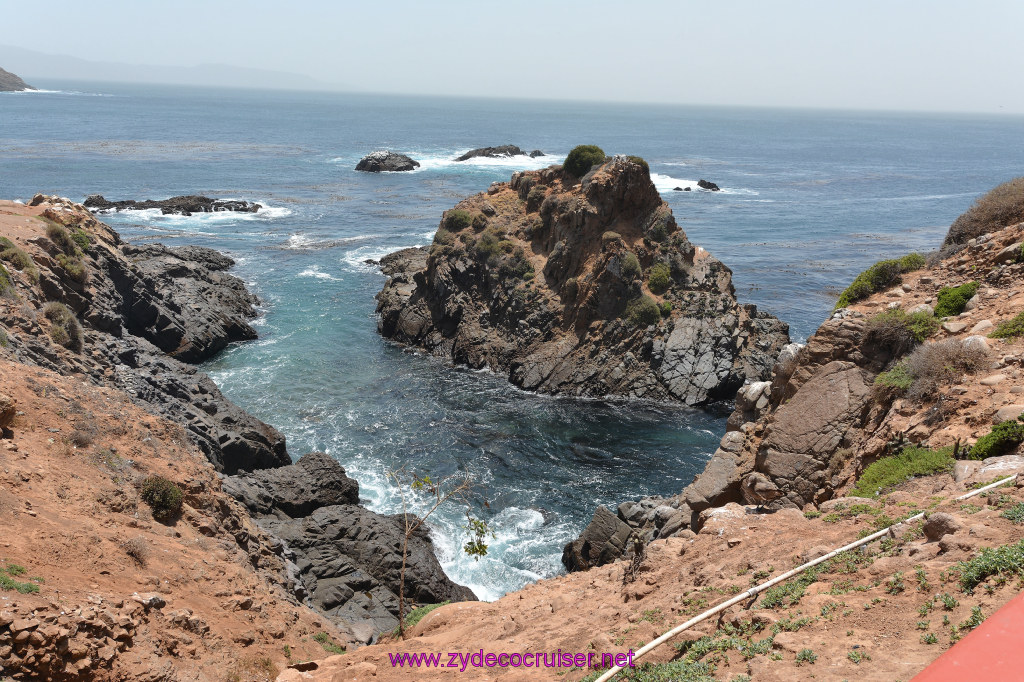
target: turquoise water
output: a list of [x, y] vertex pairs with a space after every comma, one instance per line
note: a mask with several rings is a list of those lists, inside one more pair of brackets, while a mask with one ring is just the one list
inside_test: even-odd
[[[597, 504], [679, 491], [702, 467], [725, 428], [720, 416], [668, 406], [565, 400], [524, 394], [493, 375], [456, 368], [383, 342], [375, 333], [374, 300], [384, 278], [365, 262], [402, 247], [429, 243], [443, 209], [520, 169], [555, 163], [576, 143], [597, 143], [609, 153], [637, 154], [648, 160], [656, 183], [690, 237], [733, 268], [738, 295], [789, 322], [797, 339], [809, 335], [832, 307], [834, 291], [876, 259], [937, 246], [949, 223], [981, 192], [1024, 171], [1024, 119], [1013, 118], [618, 105], [210, 90], [99, 84], [41, 83], [56, 92], [0, 95], [0, 196], [26, 199], [39, 190], [80, 200], [95, 192], [112, 199], [159, 198], [189, 192], [259, 201], [269, 208], [254, 215], [161, 216], [153, 212], [129, 212], [104, 217], [129, 239], [209, 246], [228, 252], [239, 261], [235, 271], [263, 298], [258, 341], [234, 346], [205, 367], [229, 397], [285, 433], [293, 457], [315, 448], [328, 451], [361, 483], [363, 499], [376, 510], [397, 511], [400, 502], [385, 473], [402, 465], [434, 476], [469, 469], [490, 501], [489, 517], [497, 533], [488, 557], [476, 563], [457, 552], [462, 539], [460, 509], [446, 509], [436, 519], [435, 534], [448, 573], [489, 599], [560, 570], [560, 547], [584, 527]], [[371, 175], [352, 170], [361, 156], [380, 147], [403, 151], [424, 164], [413, 173]], [[507, 143], [550, 153], [549, 158], [455, 163], [450, 159], [469, 148]], [[671, 191], [700, 178], [719, 183], [722, 193]]]

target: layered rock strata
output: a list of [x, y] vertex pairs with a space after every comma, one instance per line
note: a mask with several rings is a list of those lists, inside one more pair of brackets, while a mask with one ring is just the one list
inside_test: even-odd
[[730, 398], [745, 381], [767, 379], [782, 347], [788, 342], [788, 325], [736, 299], [729, 268], [688, 240], [654, 187], [645, 166], [626, 157], [616, 157], [577, 179], [558, 166], [514, 174], [510, 183], [496, 183], [486, 192], [466, 199], [445, 214], [432, 247], [415, 256], [409, 249], [383, 262], [390, 278], [378, 296], [380, 334], [474, 368], [489, 367], [522, 388], [539, 392], [586, 396], [613, 396], [678, 401], [694, 406]]

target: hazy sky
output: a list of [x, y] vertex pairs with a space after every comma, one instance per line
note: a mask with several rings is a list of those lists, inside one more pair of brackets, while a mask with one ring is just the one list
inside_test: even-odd
[[314, 0], [229, 2], [185, 0], [170, 2], [51, 0], [46, 3], [11, 2], [3, 10], [6, 25], [26, 27], [26, 31], [5, 31], [0, 43], [94, 60], [182, 66], [217, 63], [294, 72], [349, 89], [382, 92], [713, 104], [830, 107], [1024, 113], [1024, 53], [1019, 36], [1024, 25], [1024, 2], [1016, 0], [802, 1], [563, 1], [375, 1]]

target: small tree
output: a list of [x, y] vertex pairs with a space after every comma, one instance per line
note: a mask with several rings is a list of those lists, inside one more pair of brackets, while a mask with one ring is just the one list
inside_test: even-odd
[[[397, 487], [401, 498], [404, 533], [402, 545], [402, 563], [400, 573], [399, 600], [399, 636], [405, 638], [404, 592], [409, 540], [436, 510], [449, 501], [464, 505], [467, 522], [466, 528], [469, 538], [462, 550], [476, 560], [487, 554], [488, 547], [485, 541], [489, 535], [493, 537], [493, 533], [486, 522], [471, 515], [474, 483], [468, 474], [457, 474], [434, 480], [428, 475], [421, 476], [407, 472], [404, 467], [388, 474]], [[418, 494], [428, 496], [429, 506], [421, 517], [411, 516], [408, 512], [409, 497]]]

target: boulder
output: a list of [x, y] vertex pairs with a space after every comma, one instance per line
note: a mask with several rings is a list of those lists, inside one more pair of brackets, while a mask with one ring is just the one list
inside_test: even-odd
[[247, 213], [256, 213], [263, 207], [259, 204], [241, 200], [217, 200], [201, 195], [182, 195], [163, 200], [133, 200], [109, 201], [101, 195], [89, 195], [82, 204], [96, 213], [116, 212], [124, 210], [139, 210], [160, 209], [162, 214], [173, 214], [189, 216], [195, 213], [206, 213], [227, 211]]
[[932, 542], [937, 541], [948, 534], [956, 533], [960, 529], [961, 525], [954, 515], [942, 512], [930, 514], [924, 526], [924, 533], [927, 539]]
[[403, 154], [387, 151], [376, 151], [360, 159], [354, 170], [368, 172], [389, 172], [410, 171], [420, 166], [420, 163]]
[[224, 490], [244, 504], [252, 513], [262, 516], [274, 515], [283, 518], [297, 518], [307, 516], [320, 507], [344, 504], [359, 504], [359, 483], [346, 475], [344, 468], [328, 455], [322, 452], [313, 452], [305, 455], [294, 464], [276, 468], [259, 470], [251, 473], [225, 477], [222, 483]]
[[610, 563], [622, 557], [627, 547], [627, 543], [632, 531], [631, 527], [620, 519], [606, 507], [602, 505], [597, 508], [590, 523], [581, 535], [575, 540], [566, 544], [563, 550], [562, 563], [570, 572], [582, 570]]
[[713, 191], [720, 191], [720, 187], [716, 183], [704, 180], [705, 179], [699, 179], [697, 183], [698, 187], [706, 190]]
[[993, 418], [993, 423], [998, 424], [1007, 421], [1015, 420], [1023, 414], [1024, 414], [1024, 404], [1014, 404], [1012, 405], [1002, 407], [997, 410]]
[[830, 458], [839, 449], [847, 431], [860, 425], [870, 404], [872, 376], [852, 362], [832, 361], [819, 369], [796, 393], [791, 399], [778, 407], [757, 455], [756, 469], [768, 475], [784, 494], [778, 503], [799, 508], [815, 501], [819, 491], [829, 485], [825, 474]]
[[0, 393], [0, 430], [5, 429], [10, 426], [16, 414], [16, 401], [8, 395]]

